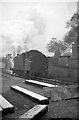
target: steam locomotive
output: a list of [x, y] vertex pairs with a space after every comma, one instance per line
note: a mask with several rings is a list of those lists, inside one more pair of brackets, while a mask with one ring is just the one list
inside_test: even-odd
[[37, 78], [38, 77], [45, 77], [47, 75], [48, 65], [48, 60], [46, 56], [40, 52], [36, 50], [30, 50], [30, 51], [22, 53], [23, 54], [18, 54], [14, 59], [14, 67], [12, 68], [13, 72], [13, 74], [21, 76], [26, 78], [33, 79]]

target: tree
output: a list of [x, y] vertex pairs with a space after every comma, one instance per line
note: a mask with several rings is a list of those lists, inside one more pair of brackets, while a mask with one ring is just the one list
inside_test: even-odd
[[57, 54], [61, 55], [63, 52], [63, 54], [70, 51], [72, 46], [72, 43], [75, 43], [75, 49], [77, 45], [77, 48], [79, 48], [79, 41], [78, 43], [79, 36], [78, 38], [79, 34], [79, 12], [78, 12], [74, 14], [73, 15], [69, 21], [67, 21], [66, 26], [68, 30], [69, 28], [69, 30], [65, 36], [64, 39], [64, 41], [60, 41], [59, 39], [59, 41], [51, 40], [47, 45], [47, 50], [50, 52], [55, 52], [53, 53]]
[[61, 56], [59, 55], [64, 54], [69, 47], [69, 44], [63, 41], [59, 40], [60, 41], [55, 40], [51, 40], [47, 45], [46, 47], [49, 52], [51, 52], [55, 53], [56, 56]]
[[64, 40], [66, 42], [70, 44], [72, 44], [72, 42], [77, 43], [77, 37], [79, 33], [79, 12], [78, 12], [74, 14], [71, 18], [66, 24], [66, 27], [70, 29], [69, 30], [67, 34], [65, 35]]

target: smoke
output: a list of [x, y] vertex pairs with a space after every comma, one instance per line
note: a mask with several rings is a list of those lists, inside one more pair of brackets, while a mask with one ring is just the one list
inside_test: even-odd
[[46, 26], [44, 18], [40, 15], [41, 14], [36, 11], [34, 12], [33, 10], [32, 12], [29, 20], [33, 22], [34, 26], [34, 27], [37, 31], [39, 35], [44, 35], [45, 31], [45, 28]]
[[[2, 52], [4, 53], [6, 51], [20, 53], [24, 51], [27, 51], [31, 49], [37, 49], [37, 43], [39, 47], [39, 45], [40, 39], [42, 41], [44, 37], [45, 29], [45, 25], [46, 27], [45, 22], [43, 16], [35, 9], [31, 9], [31, 11], [29, 7], [28, 9], [24, 10], [26, 9], [18, 11], [16, 15], [16, 16], [18, 16], [4, 24], [3, 34], [2, 34], [1, 38], [4, 42], [3, 41], [3, 46], [5, 46], [5, 51], [4, 48]], [[39, 43], [38, 41], [39, 39]]]

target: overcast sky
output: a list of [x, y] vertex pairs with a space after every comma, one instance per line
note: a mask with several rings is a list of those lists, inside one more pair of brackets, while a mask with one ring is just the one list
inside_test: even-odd
[[[67, 31], [66, 27], [66, 23], [72, 16], [77, 10], [77, 0], [63, 0], [63, 3], [62, 0], [57, 1], [51, 0], [22, 0], [18, 2], [18, 0], [11, 2], [12, 0], [3, 0], [3, 2], [0, 2], [0, 24], [0, 56], [1, 54], [5, 54], [16, 51], [19, 45], [23, 51], [26, 51], [30, 49], [36, 49], [41, 51], [47, 55], [48, 55], [48, 52], [46, 50], [46, 44], [50, 41], [52, 37], [57, 37], [55, 38], [63, 40], [63, 38]], [[2, 53], [1, 51], [1, 46], [2, 47]], [[27, 2], [22, 2], [25, 1]]]

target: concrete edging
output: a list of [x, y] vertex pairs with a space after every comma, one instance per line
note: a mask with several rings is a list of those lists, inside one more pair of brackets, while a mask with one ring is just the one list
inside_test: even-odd
[[34, 92], [28, 90], [24, 88], [20, 87], [16, 85], [12, 86], [11, 85], [11, 89], [12, 89], [23, 94], [32, 98], [36, 100], [41, 104], [48, 104], [49, 103], [49, 99], [48, 98], [38, 94]]
[[22, 119], [26, 118], [28, 120], [37, 120], [37, 119], [42, 117], [48, 110], [48, 106], [46, 105], [37, 105], [35, 106], [31, 109], [29, 110], [18, 118], [20, 119], [24, 118]]

